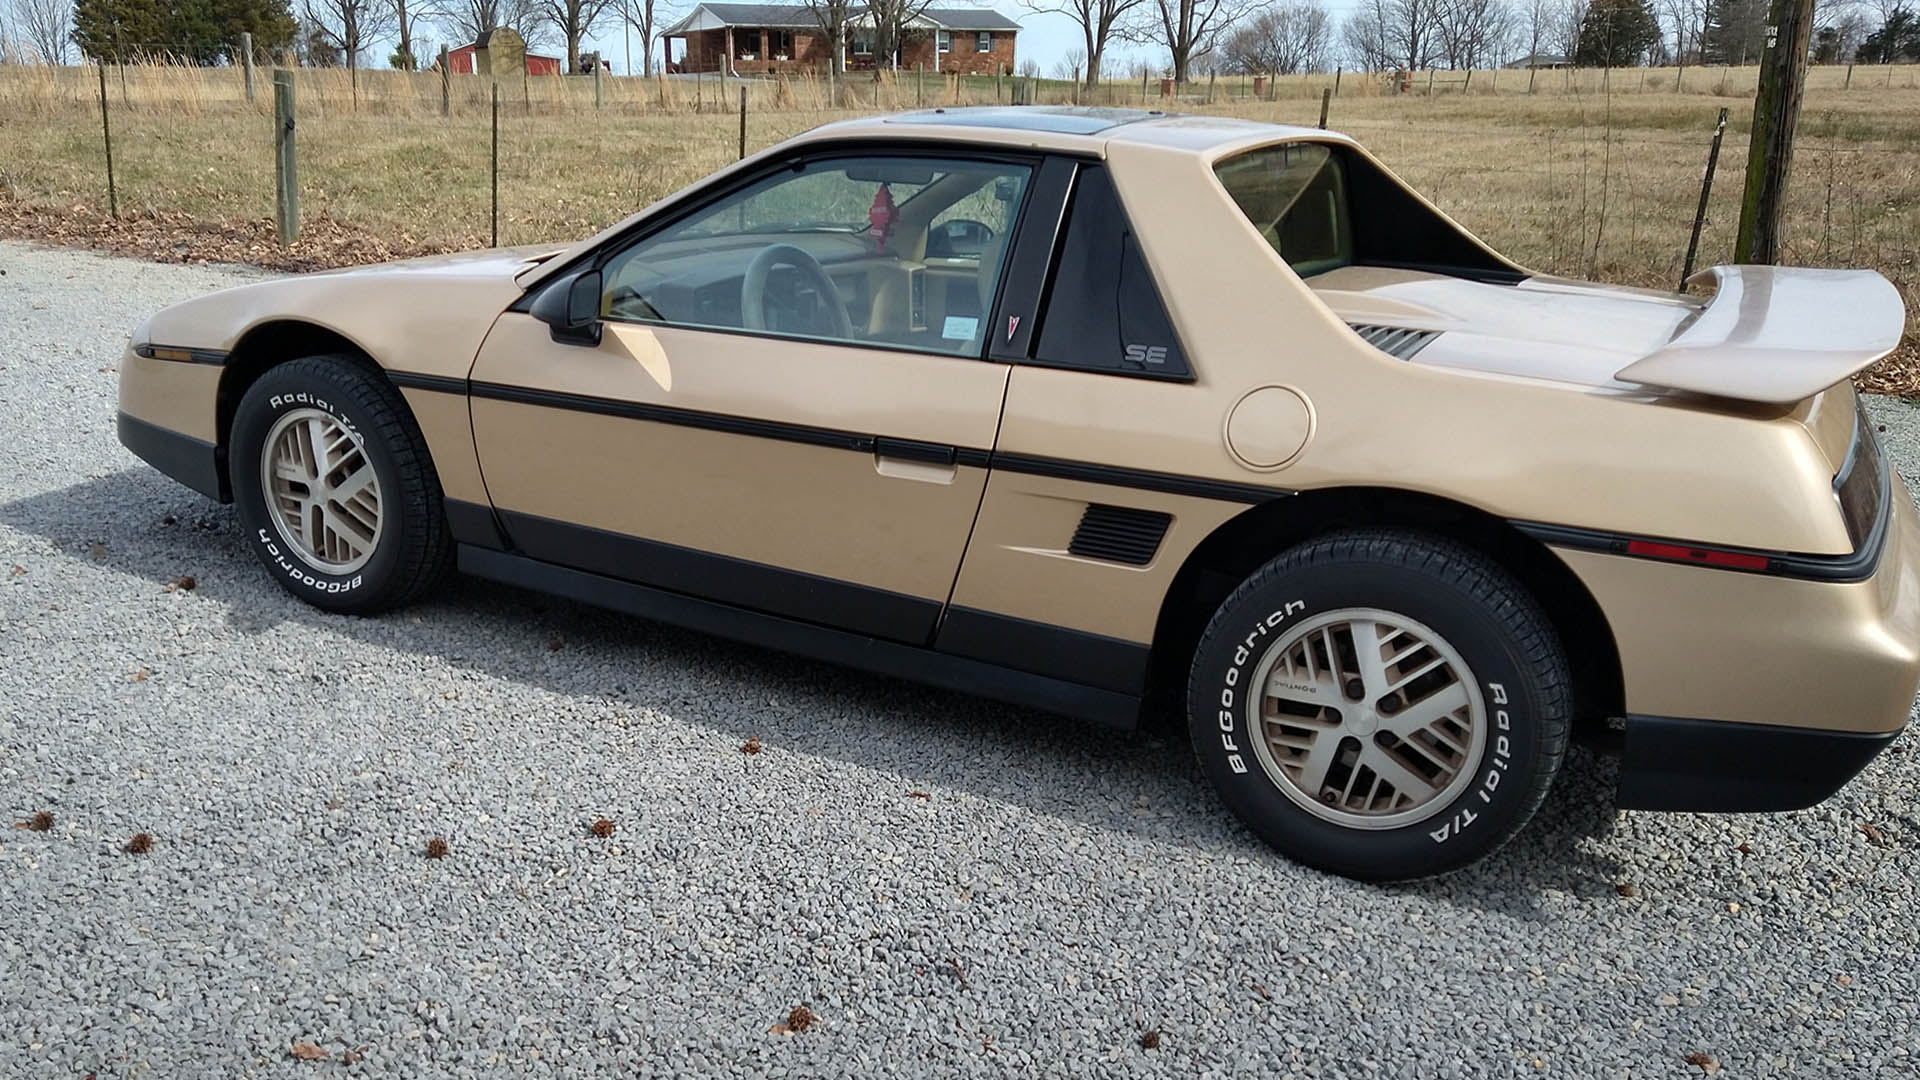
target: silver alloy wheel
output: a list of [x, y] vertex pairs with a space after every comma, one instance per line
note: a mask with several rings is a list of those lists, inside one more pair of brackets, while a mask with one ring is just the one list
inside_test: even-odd
[[328, 413], [314, 408], [301, 408], [282, 415], [267, 433], [261, 456], [262, 490], [279, 537], [300, 559], [314, 569], [334, 576], [361, 569], [377, 549], [383, 523], [380, 485], [360, 434]]
[[1405, 616], [1367, 607], [1330, 611], [1294, 626], [1268, 649], [1254, 669], [1254, 683], [1262, 692], [1248, 695], [1249, 731], [1256, 755], [1270, 779], [1289, 798], [1321, 819], [1349, 828], [1388, 829], [1415, 824], [1447, 806], [1472, 781], [1487, 740], [1487, 713], [1479, 684], [1459, 653], [1430, 628]]

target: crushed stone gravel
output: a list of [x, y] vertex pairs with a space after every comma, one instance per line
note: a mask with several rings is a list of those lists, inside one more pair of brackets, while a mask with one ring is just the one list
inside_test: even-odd
[[[1726, 1076], [1913, 1075], [1920, 1067], [1920, 926], [1912, 912], [1920, 828], [1920, 754], [1907, 736], [1829, 804], [1789, 816], [1615, 815], [1607, 763], [1576, 752], [1532, 829], [1489, 863], [1451, 878], [1387, 889], [1336, 880], [1285, 862], [1237, 827], [1206, 789], [1178, 736], [1129, 736], [810, 663], [481, 583], [458, 581], [419, 608], [377, 619], [326, 616], [285, 596], [240, 545], [233, 514], [145, 468], [115, 441], [115, 366], [128, 329], [162, 305], [259, 272], [151, 264], [0, 242], [0, 792], [10, 824], [52, 814], [49, 830], [0, 828], [0, 1076], [531, 1076], [1687, 1076], [1711, 1058]], [[1913, 482], [1920, 462], [1920, 410], [1875, 399], [1888, 450]]]

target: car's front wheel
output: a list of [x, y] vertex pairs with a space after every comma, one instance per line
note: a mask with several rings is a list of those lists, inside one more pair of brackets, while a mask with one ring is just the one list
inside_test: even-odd
[[1563, 652], [1542, 609], [1515, 580], [1489, 559], [1451, 542], [1410, 533], [1367, 531], [1332, 535], [1305, 543], [1262, 566], [1222, 603], [1200, 640], [1189, 682], [1189, 725], [1199, 760], [1230, 808], [1260, 837], [1302, 863], [1350, 877], [1378, 881], [1417, 878], [1457, 869], [1493, 851], [1525, 824], [1543, 799], [1563, 756], [1570, 726], [1569, 675]]
[[451, 550], [440, 486], [424, 441], [397, 389], [377, 372], [350, 356], [318, 356], [293, 360], [269, 370], [250, 387], [236, 409], [228, 455], [229, 480], [248, 543], [280, 584], [296, 597], [328, 611], [368, 613], [407, 604], [435, 584], [450, 567]]

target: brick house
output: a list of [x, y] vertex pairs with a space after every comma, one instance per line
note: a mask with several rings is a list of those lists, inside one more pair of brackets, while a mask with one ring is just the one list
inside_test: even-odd
[[[682, 41], [685, 54], [671, 66], [673, 71], [747, 75], [785, 73], [825, 69], [833, 53], [811, 10], [803, 5], [718, 3], [700, 3], [661, 36]], [[928, 8], [909, 22], [897, 59], [899, 68], [977, 74], [1014, 71], [1017, 22], [989, 8]], [[841, 44], [849, 71], [892, 66], [895, 58], [874, 56], [872, 23], [862, 6], [854, 5], [847, 27], [847, 40]]]

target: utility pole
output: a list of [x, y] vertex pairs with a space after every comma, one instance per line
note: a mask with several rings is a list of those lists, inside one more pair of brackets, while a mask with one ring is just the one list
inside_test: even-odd
[[1813, 14], [1813, 0], [1772, 0], [1751, 129], [1749, 152], [1735, 254], [1736, 263], [1774, 264], [1778, 258], [1785, 215], [1787, 186], [1797, 119], [1801, 108]]

